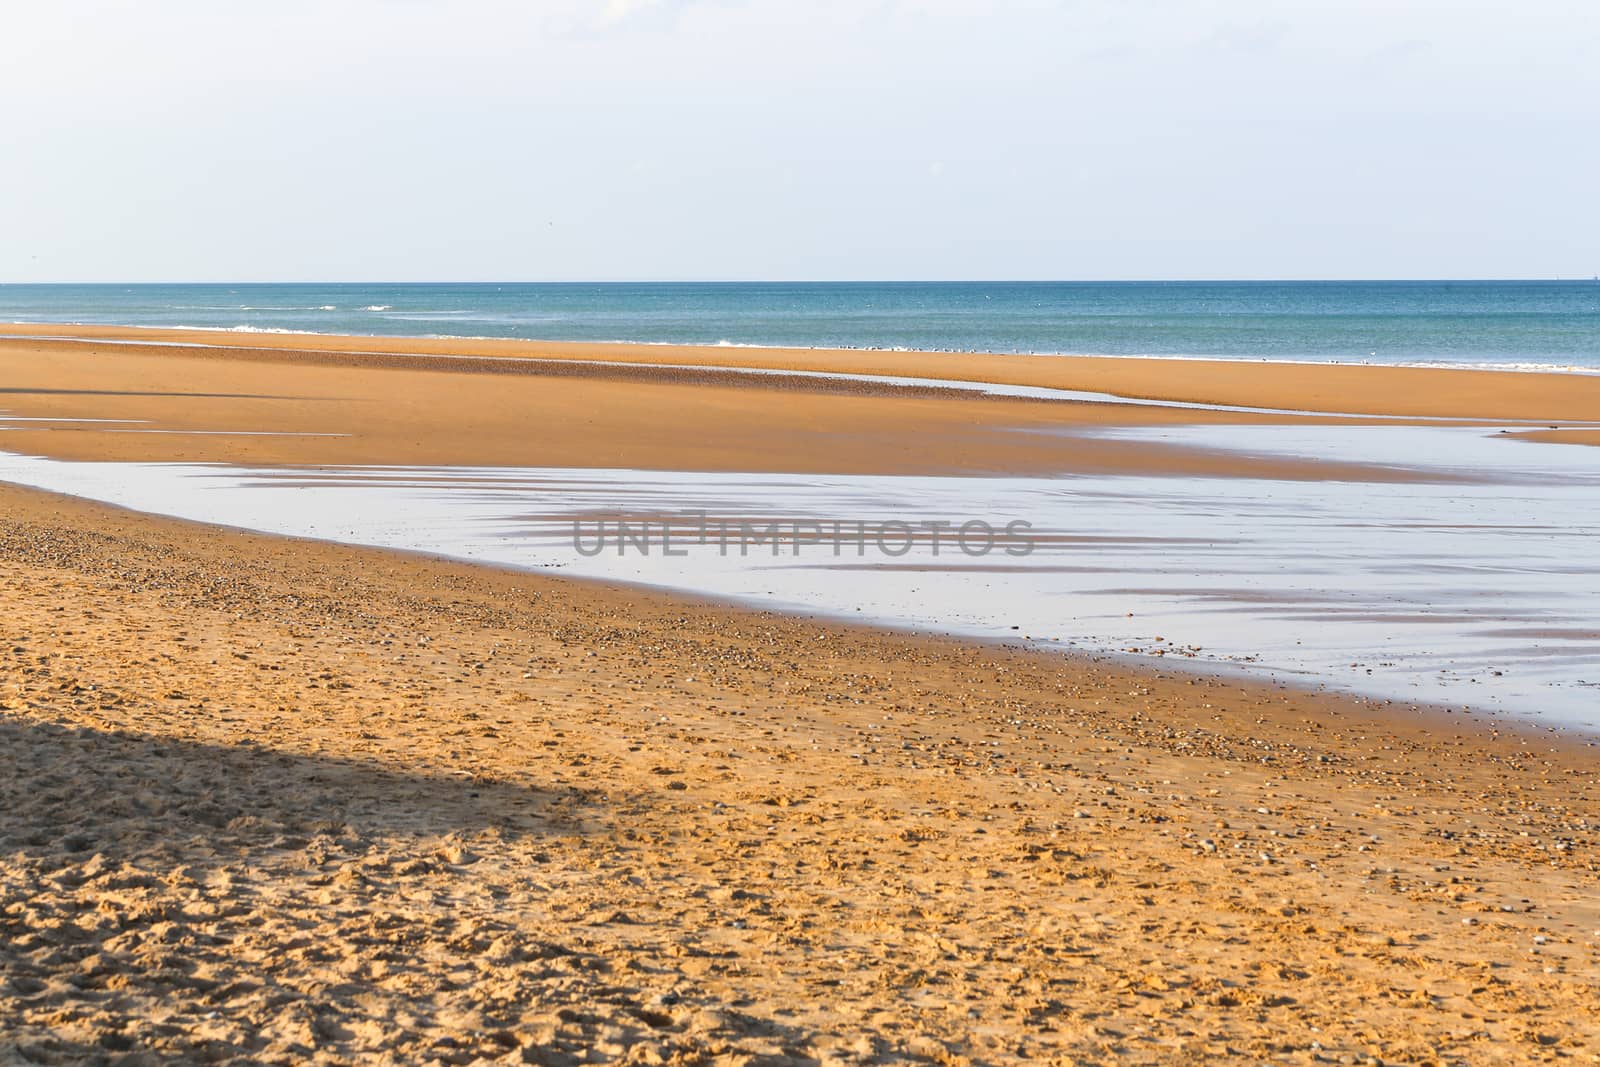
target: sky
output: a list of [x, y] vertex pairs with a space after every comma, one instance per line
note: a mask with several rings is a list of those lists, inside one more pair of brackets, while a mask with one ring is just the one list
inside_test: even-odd
[[239, 0], [63, 0], [5, 6], [0, 22], [8, 56], [0, 69], [0, 282], [1585, 277], [1600, 273], [1600, 7], [1587, 0], [988, 0]]

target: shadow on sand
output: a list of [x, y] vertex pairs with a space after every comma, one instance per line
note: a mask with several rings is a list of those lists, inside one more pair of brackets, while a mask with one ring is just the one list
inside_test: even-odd
[[[0, 1065], [31, 1063], [301, 1062], [319, 1055], [347, 1056], [393, 1044], [399, 1016], [425, 1029], [431, 1002], [414, 992], [452, 987], [478, 958], [501, 951], [507, 967], [541, 967], [562, 973], [587, 966], [581, 951], [522, 927], [518, 915], [539, 902], [526, 877], [538, 868], [551, 833], [576, 834], [593, 798], [576, 791], [547, 793], [523, 786], [401, 770], [361, 760], [279, 752], [251, 744], [221, 745], [63, 726], [0, 713]], [[499, 901], [515, 893], [521, 902], [508, 914]], [[484, 1037], [487, 1051], [508, 1051]]]
[[567, 814], [582, 796], [575, 793], [548, 794], [525, 787], [422, 772], [408, 772], [360, 759], [304, 755], [262, 748], [244, 738], [229, 746], [60, 726], [0, 715], [0, 853], [24, 852], [48, 865], [100, 852], [108, 859], [132, 860], [151, 853], [196, 862], [215, 855], [247, 860], [254, 849], [302, 848], [306, 839], [318, 834], [363, 839], [400, 835], [441, 836], [492, 829], [509, 836], [546, 830], [553, 803]]

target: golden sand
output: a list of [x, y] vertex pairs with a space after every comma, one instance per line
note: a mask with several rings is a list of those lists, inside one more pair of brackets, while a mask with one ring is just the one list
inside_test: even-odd
[[185, 525], [0, 487], [0, 596], [7, 624], [0, 671], [0, 1056], [56, 1063], [141, 1051], [171, 1059], [342, 1062], [858, 1062], [909, 1056], [936, 1062], [1207, 1062], [1222, 1058], [1440, 1063], [1591, 1061], [1600, 1046], [1594, 749], [1455, 716], [1433, 718], [1264, 687], [824, 624], [442, 563]]
[[[1265, 685], [789, 618], [673, 597], [183, 524], [0, 485], [0, 1062], [726, 1063], [1021, 1062], [1593, 1062], [1600, 1053], [1600, 884], [1594, 746], [1466, 716], [1373, 705]], [[330, 462], [527, 462], [585, 455], [696, 464], [731, 450], [748, 469], [1040, 469], [1094, 462], [1228, 471], [1229, 456], [1155, 449], [1100, 459], [1017, 430], [1224, 415], [564, 376], [472, 374], [313, 357], [119, 349], [18, 340], [0, 344], [1, 408], [42, 417], [144, 418], [162, 428], [342, 429], [343, 438], [192, 438], [73, 429], [6, 432], [0, 447], [74, 457]], [[1520, 374], [1489, 390], [1435, 371], [1427, 394], [1387, 397], [1401, 412], [1506, 417], [1526, 404], [1593, 418], [1592, 386]], [[1150, 387], [1247, 400], [1187, 364], [1188, 385], [1150, 372]], [[558, 439], [581, 425], [594, 430], [587, 453]]]
[[[1514, 418], [1531, 404], [1600, 422], [1600, 377], [1246, 364], [1275, 387], [1263, 386], [1233, 364], [1150, 360], [1058, 360], [1053, 357], [973, 357], [918, 353], [795, 353], [773, 350], [595, 346], [263, 335], [97, 328], [95, 333], [157, 342], [174, 333], [210, 347], [0, 338], [0, 448], [60, 458], [287, 464], [460, 464], [773, 472], [969, 474], [1078, 471], [1393, 480], [1406, 475], [1386, 468], [1268, 458], [1096, 436], [1104, 427], [1301, 421], [1306, 416], [993, 397], [845, 381], [707, 373], [666, 366], [704, 360], [714, 364], [997, 382], [1179, 401], [1488, 420]], [[93, 423], [4, 423], [3, 413], [31, 418], [141, 420], [119, 427]], [[601, 358], [626, 365], [599, 367], [581, 361]], [[351, 353], [360, 344], [385, 354]], [[60, 334], [73, 327], [29, 327]]]

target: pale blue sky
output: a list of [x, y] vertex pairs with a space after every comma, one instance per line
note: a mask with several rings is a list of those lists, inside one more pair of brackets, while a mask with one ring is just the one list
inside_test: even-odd
[[1543, 277], [1600, 273], [1600, 17], [1593, 2], [1449, 0], [989, 0], [596, 0], [280, 0], [63, 3], [5, 5], [0, 90], [7, 104], [0, 146], [0, 281], [1038, 278]]

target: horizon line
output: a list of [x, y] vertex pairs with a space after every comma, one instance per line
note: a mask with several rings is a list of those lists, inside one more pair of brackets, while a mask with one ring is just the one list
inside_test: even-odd
[[0, 287], [41, 286], [294, 286], [365, 285], [369, 286], [512, 285], [923, 285], [1034, 284], [1045, 285], [1142, 284], [1292, 284], [1585, 282], [1600, 281], [1600, 275], [1487, 277], [1469, 276], [1413, 277], [1378, 277], [1076, 278], [794, 278], [737, 279], [715, 278], [668, 279], [547, 279], [309, 280], [144, 280], [10, 281], [0, 280]]

